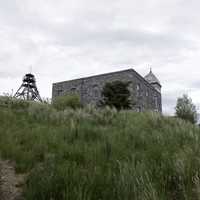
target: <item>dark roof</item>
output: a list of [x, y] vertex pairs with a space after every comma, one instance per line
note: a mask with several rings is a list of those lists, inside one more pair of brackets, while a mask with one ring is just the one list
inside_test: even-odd
[[66, 83], [70, 82], [79, 81], [92, 78], [105, 76], [108, 75], [116, 74], [124, 72], [134, 72], [138, 78], [144, 81], [148, 86], [152, 88], [156, 91], [154, 87], [143, 77], [132, 68], [128, 68], [130, 69], [123, 70], [112, 72], [106, 73], [95, 75], [90, 76], [86, 77], [82, 77], [82, 78], [75, 79], [64, 81], [53, 83], [54, 84], [59, 84]]
[[106, 73], [95, 75], [84, 77], [70, 80], [53, 83], [56, 84], [62, 83], [75, 81], [88, 79], [98, 77], [109, 75], [120, 73], [133, 70], [134, 71], [137, 73], [136, 71], [131, 68], [129, 69], [123, 70], [112, 72]]
[[146, 81], [147, 80], [150, 84], [152, 83], [156, 83], [160, 85], [161, 85], [159, 80], [157, 78], [152, 72], [152, 70], [150, 70], [149, 74], [148, 74], [144, 77]]

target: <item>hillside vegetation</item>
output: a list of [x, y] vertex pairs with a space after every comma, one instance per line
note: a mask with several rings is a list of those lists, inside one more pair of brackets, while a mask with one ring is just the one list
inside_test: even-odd
[[145, 200], [193, 200], [200, 199], [200, 132], [199, 128], [183, 121], [174, 118], [164, 117], [154, 113], [136, 113], [128, 111], [123, 111], [117, 112], [116, 110], [107, 108], [100, 110], [95, 109], [91, 107], [75, 110], [69, 109], [62, 111], [57, 111], [49, 104], [30, 103], [5, 99], [1, 100], [5, 105], [0, 108], [0, 154], [3, 159], [8, 159], [16, 162], [16, 171], [19, 173], [28, 173], [28, 178], [23, 194], [26, 200]]

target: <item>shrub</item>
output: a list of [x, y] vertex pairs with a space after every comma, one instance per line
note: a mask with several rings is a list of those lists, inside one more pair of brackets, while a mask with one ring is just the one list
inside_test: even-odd
[[130, 83], [128, 82], [115, 81], [113, 82], [109, 82], [104, 85], [102, 93], [103, 99], [104, 100], [100, 103], [103, 105], [106, 105], [112, 107], [114, 107], [119, 110], [124, 109], [130, 109], [131, 107], [130, 96], [130, 92], [128, 88], [128, 87]]
[[188, 96], [184, 94], [183, 97], [177, 99], [177, 104], [175, 110], [176, 108], [176, 116], [187, 121], [189, 121], [194, 124], [195, 123], [197, 122], [197, 113], [195, 105], [192, 103], [192, 99], [188, 97]]
[[18, 99], [8, 96], [1, 96], [0, 99], [0, 106], [1, 106], [14, 109], [17, 110], [27, 110], [29, 106], [29, 103], [31, 102], [20, 99]]
[[54, 112], [54, 108], [49, 104], [38, 102], [30, 102], [29, 105], [28, 112], [27, 112], [30, 117], [32, 117], [35, 121], [39, 120], [37, 121], [47, 121], [47, 123], [50, 118], [51, 114], [52, 113]]
[[54, 109], [55, 107], [58, 110], [65, 110], [67, 108], [74, 108], [72, 109], [80, 108], [81, 106], [80, 97], [77, 95], [63, 95], [65, 96], [60, 96], [56, 98], [53, 102]]

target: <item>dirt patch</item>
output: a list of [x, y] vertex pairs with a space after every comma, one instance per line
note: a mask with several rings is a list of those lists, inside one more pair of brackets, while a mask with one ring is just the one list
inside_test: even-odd
[[25, 182], [25, 175], [17, 174], [15, 172], [14, 165], [9, 161], [4, 161], [0, 160], [0, 200], [22, 200], [22, 188]]

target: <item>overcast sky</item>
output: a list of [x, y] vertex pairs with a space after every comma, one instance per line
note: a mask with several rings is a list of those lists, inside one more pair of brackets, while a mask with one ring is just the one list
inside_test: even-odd
[[139, 73], [144, 76], [148, 73], [150, 66], [162, 85], [163, 108], [164, 114], [173, 114], [177, 97], [181, 96], [185, 93], [192, 97], [193, 101], [199, 109], [200, 105], [200, 28], [200, 1], [196, 0], [78, 0], [0, 0], [0, 94], [7, 92], [16, 91], [22, 82], [22, 78], [25, 73], [30, 72], [30, 66], [32, 66], [32, 72], [36, 75], [38, 88], [42, 97], [51, 97], [52, 83], [65, 80], [130, 68], [134, 68]]

